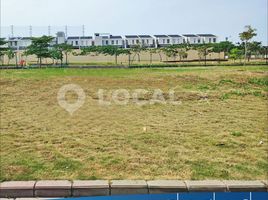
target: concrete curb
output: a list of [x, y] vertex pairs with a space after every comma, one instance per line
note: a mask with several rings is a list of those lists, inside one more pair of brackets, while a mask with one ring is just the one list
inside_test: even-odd
[[126, 194], [153, 194], [170, 193], [193, 192], [241, 192], [245, 191], [250, 192], [268, 192], [268, 180], [256, 181], [232, 181], [228, 180], [224, 181], [215, 180], [193, 181], [188, 180], [184, 181], [178, 180], [154, 180], [150, 181], [140, 180], [115, 180], [109, 181], [105, 180], [85, 181], [76, 180], [71, 182], [67, 180], [49, 180], [45, 181], [9, 181], [0, 183], [0, 198], [14, 198], [47, 197], [72, 197], [95, 196], [123, 195]]

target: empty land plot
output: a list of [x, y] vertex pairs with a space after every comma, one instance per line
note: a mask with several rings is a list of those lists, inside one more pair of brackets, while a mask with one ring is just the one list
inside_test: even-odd
[[[266, 179], [268, 164], [267, 157], [267, 92], [268, 88], [267, 67], [252, 67], [207, 67], [156, 69], [42, 69], [24, 70], [1, 70], [1, 149], [0, 180], [59, 179]], [[181, 101], [179, 105], [157, 103], [159, 104], [138, 106], [130, 100], [127, 105], [118, 105], [113, 103], [109, 106], [100, 106], [97, 93], [99, 89], [105, 90], [105, 100], [111, 100], [111, 92], [117, 89], [125, 89], [131, 92], [137, 89], [144, 89], [150, 92], [141, 98], [145, 102], [150, 100], [155, 89], [161, 89], [167, 99], [169, 89], [175, 90], [175, 99]], [[86, 100], [83, 106], [77, 111], [72, 116], [58, 105], [57, 98], [58, 91], [64, 84], [79, 84], [85, 90]], [[76, 95], [69, 93], [65, 96], [69, 102], [75, 101]]]

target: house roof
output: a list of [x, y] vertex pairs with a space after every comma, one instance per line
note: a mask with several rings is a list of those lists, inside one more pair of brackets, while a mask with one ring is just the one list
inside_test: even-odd
[[120, 36], [112, 36], [111, 34], [110, 38], [113, 39], [122, 39], [122, 37]]
[[188, 37], [199, 37], [197, 35], [191, 34], [183, 34], [183, 36]]
[[170, 37], [182, 37], [179, 35], [167, 35]]
[[83, 37], [75, 36], [74, 36], [67, 37], [67, 40], [70, 39], [92, 39], [92, 37], [90, 36], [81, 36]]
[[169, 37], [167, 35], [153, 35], [157, 38], [162, 38]]
[[217, 37], [215, 35], [211, 34], [197, 34], [198, 36], [205, 37]]
[[129, 38], [138, 38], [138, 35], [127, 35], [124, 37]]
[[141, 38], [153, 38], [149, 35], [137, 35]]

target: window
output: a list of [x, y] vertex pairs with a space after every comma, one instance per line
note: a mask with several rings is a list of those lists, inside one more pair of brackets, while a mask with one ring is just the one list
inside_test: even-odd
[[145, 42], [144, 38], [143, 40], [142, 38], [142, 44], [146, 43]]
[[216, 43], [216, 38], [213, 38], [213, 42]]
[[116, 45], [118, 45], [118, 40], [116, 40]]
[[211, 38], [209, 38], [209, 43], [211, 43]]
[[114, 45], [114, 40], [111, 40], [111, 44]]
[[196, 43], [196, 39], [194, 39], [194, 43]]
[[167, 44], [171, 43], [170, 42], [170, 39], [167, 39]]
[[163, 44], [165, 44], [165, 39], [163, 39]]
[[202, 40], [198, 39], [198, 43], [202, 42], [200, 41]]
[[139, 40], [136, 40], [136, 44], [139, 44]]
[[78, 41], [75, 41], [76, 46], [78, 46], [79, 42], [78, 44]]
[[132, 44], [135, 44], [135, 42], [136, 41], [132, 40]]
[[147, 39], [147, 44], [149, 44], [149, 39]]
[[109, 43], [107, 39], [106, 41], [106, 45], [110, 44]]

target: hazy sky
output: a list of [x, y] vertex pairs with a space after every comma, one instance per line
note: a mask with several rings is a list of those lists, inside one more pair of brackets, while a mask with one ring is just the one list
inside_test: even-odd
[[2, 0], [2, 7], [1, 11], [2, 21], [2, 26], [19, 25], [47, 26], [50, 25], [69, 25], [80, 26], [77, 29], [81, 31], [81, 25], [86, 25], [86, 35], [91, 35], [95, 32], [117, 34], [123, 35], [126, 34], [172, 34], [195, 33], [213, 33], [217, 35], [222, 39], [231, 36], [231, 40], [238, 41], [238, 33], [242, 31], [244, 26], [249, 24], [258, 30], [258, 36], [254, 39], [267, 43], [267, 0]]

